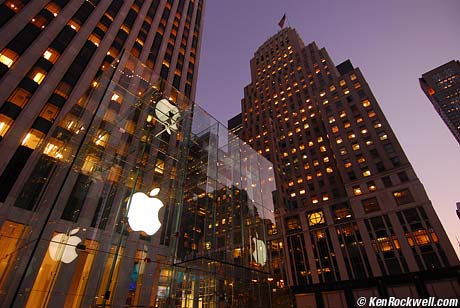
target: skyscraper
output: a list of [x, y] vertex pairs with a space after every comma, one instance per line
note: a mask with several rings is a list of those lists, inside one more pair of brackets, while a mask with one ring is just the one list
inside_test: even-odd
[[[296, 294], [297, 302], [300, 306], [354, 306], [358, 296], [376, 295], [380, 297], [410, 295], [424, 297], [444, 294], [442, 284], [453, 285], [458, 291], [458, 282], [446, 275], [443, 282], [423, 280], [426, 276], [414, 275], [415, 283], [407, 283], [408, 273], [438, 270], [448, 272], [450, 267], [459, 265], [459, 261], [423, 187], [413, 169], [360, 70], [348, 60], [336, 66], [324, 48], [320, 48], [313, 42], [305, 46], [296, 31], [286, 27], [270, 38], [259, 47], [250, 62], [252, 83], [245, 87], [242, 103], [242, 136], [245, 141], [274, 164], [277, 192], [276, 203], [279, 213], [279, 223], [287, 266], [287, 281]], [[432, 279], [438, 276], [430, 273]]]
[[435, 109], [441, 117], [458, 142], [460, 143], [460, 62], [452, 60], [452, 61], [438, 67], [422, 75], [419, 81], [422, 89], [433, 105]]
[[[176, 191], [184, 188], [175, 173], [185, 169], [178, 161], [186, 152], [191, 119], [190, 110], [194, 99], [205, 0], [120, 1], [77, 0], [35, 1], [10, 0], [0, 3], [0, 153], [0, 241], [2, 248], [0, 255], [0, 307], [87, 307], [91, 305], [164, 305], [172, 291], [166, 290], [173, 271], [167, 266], [172, 239], [173, 219], [179, 217], [172, 208], [176, 205]], [[165, 204], [163, 226], [155, 238], [128, 228], [127, 215], [134, 190], [148, 192], [155, 188], [161, 188], [159, 197]]]
[[0, 134], [2, 159], [0, 163], [0, 202], [5, 202], [19, 177], [25, 175], [22, 171], [37, 144], [45, 138], [57, 118], [69, 110], [91, 85], [97, 86], [97, 79], [124, 50], [132, 54], [189, 98], [194, 98], [199, 56], [204, 1], [174, 0], [160, 1], [100, 1], [96, 0], [84, 1], [77, 0], [67, 1], [60, 0], [38, 3], [27, 1], [12, 0], [3, 2], [0, 6], [0, 51]]

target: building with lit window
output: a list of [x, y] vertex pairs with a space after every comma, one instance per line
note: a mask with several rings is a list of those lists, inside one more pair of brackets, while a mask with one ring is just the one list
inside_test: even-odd
[[419, 81], [422, 89], [429, 99], [438, 113], [454, 136], [456, 140], [460, 143], [460, 62], [453, 60], [430, 71], [422, 75]]
[[[56, 120], [73, 107], [90, 85], [97, 86], [97, 79], [123, 51], [130, 53], [153, 70], [153, 75], [158, 75], [190, 98], [194, 98], [196, 88], [195, 84], [198, 67], [204, 1], [181, 0], [177, 1], [120, 1], [78, 0], [66, 1], [60, 0], [39, 2], [15, 0], [8, 0], [0, 4], [0, 89], [0, 149], [2, 156], [0, 163], [0, 202], [5, 202], [9, 196], [14, 198], [17, 184], [28, 177], [27, 172], [22, 172], [37, 145], [48, 135], [51, 127], [56, 124]], [[71, 128], [73, 122], [70, 118], [67, 125]]]
[[[263, 43], [250, 61], [251, 83], [245, 87], [242, 103], [242, 139], [274, 164], [277, 191], [275, 212], [279, 213], [279, 226], [286, 265], [286, 281], [294, 292], [299, 307], [354, 307], [359, 296], [399, 297], [418, 296], [458, 297], [460, 293], [458, 282], [459, 261], [426, 193], [360, 70], [348, 60], [336, 66], [324, 48], [318, 48], [314, 41], [306, 46], [293, 28], [285, 28]], [[283, 275], [282, 268], [274, 266], [275, 275]]]

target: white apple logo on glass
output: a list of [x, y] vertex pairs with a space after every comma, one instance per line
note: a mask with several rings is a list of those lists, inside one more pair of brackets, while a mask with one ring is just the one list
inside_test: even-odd
[[252, 255], [253, 255], [255, 261], [262, 266], [264, 266], [266, 262], [267, 258], [267, 252], [265, 243], [262, 240], [258, 239], [258, 235], [256, 231], [256, 237], [253, 237], [252, 239], [255, 246], [255, 249]]
[[128, 211], [128, 221], [129, 225], [133, 231], [142, 231], [151, 236], [157, 232], [161, 226], [161, 223], [158, 216], [159, 211], [163, 206], [163, 202], [154, 196], [157, 196], [160, 190], [159, 188], [155, 188], [149, 193], [150, 197], [144, 193], [140, 192], [134, 193], [128, 203], [129, 210]]
[[74, 235], [79, 231], [79, 227], [75, 229], [71, 230], [68, 234], [64, 233], [58, 233], [52, 238], [49, 246], [48, 251], [52, 260], [57, 261], [61, 261], [67, 264], [75, 260], [79, 256], [76, 252], [76, 246], [82, 241], [79, 237]]
[[177, 130], [177, 124], [181, 116], [179, 110], [177, 106], [173, 105], [166, 99], [161, 99], [156, 105], [155, 114], [159, 122], [165, 126], [165, 130], [171, 135], [171, 130]]

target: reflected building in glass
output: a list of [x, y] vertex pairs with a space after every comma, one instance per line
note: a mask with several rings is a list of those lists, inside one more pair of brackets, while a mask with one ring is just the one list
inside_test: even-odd
[[287, 282], [295, 294], [298, 305], [302, 307], [354, 307], [359, 296], [398, 297], [429, 297], [452, 298], [460, 295], [458, 280], [459, 261], [426, 193], [359, 68], [355, 68], [348, 60], [336, 66], [324, 48], [318, 48], [314, 41], [306, 46], [293, 28], [284, 28], [267, 40], [258, 48], [250, 62], [251, 84], [245, 86], [240, 129], [237, 116], [229, 122], [248, 144], [273, 163], [277, 187], [276, 210], [280, 217], [280, 239], [285, 248], [286, 274], [279, 267], [275, 273], [286, 277]]

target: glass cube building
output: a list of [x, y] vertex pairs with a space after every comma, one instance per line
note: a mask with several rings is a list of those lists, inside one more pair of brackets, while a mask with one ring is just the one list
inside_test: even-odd
[[33, 132], [22, 141], [36, 146], [27, 164], [28, 176], [20, 179], [0, 210], [0, 307], [268, 307], [272, 305], [273, 290], [284, 282], [273, 279], [272, 259], [281, 256], [282, 244], [269, 242], [277, 232], [273, 199], [275, 184], [272, 164], [231, 133], [219, 122], [130, 54], [125, 53], [107, 69], [78, 102], [61, 115], [46, 138], [36, 142]]

